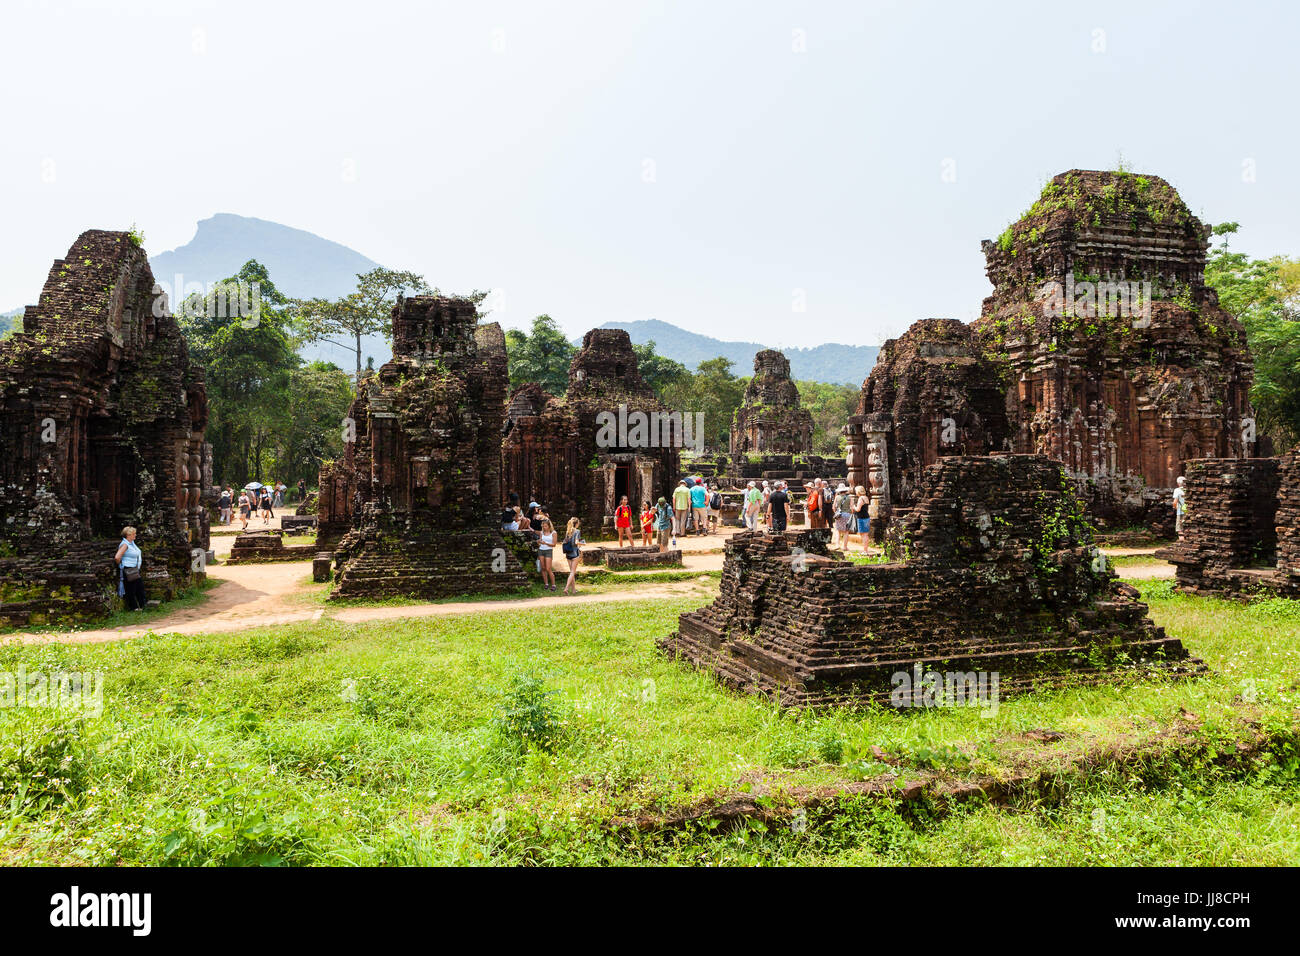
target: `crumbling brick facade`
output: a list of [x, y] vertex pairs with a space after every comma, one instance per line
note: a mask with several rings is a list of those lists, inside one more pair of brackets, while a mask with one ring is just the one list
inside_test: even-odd
[[730, 453], [733, 458], [753, 454], [802, 454], [811, 450], [813, 427], [812, 412], [801, 407], [799, 392], [791, 377], [789, 360], [781, 352], [769, 349], [757, 352], [754, 361], [754, 374], [746, 387], [741, 405], [734, 414], [730, 434]]
[[[913, 444], [912, 460], [943, 454], [930, 433], [909, 441], [887, 435], [903, 421], [943, 416], [947, 405], [981, 407], [994, 387], [1004, 396], [1007, 431], [1001, 447], [1014, 452], [1044, 454], [1064, 464], [1095, 518], [1107, 525], [1142, 524], [1163, 535], [1173, 532], [1172, 489], [1186, 462], [1205, 457], [1246, 458], [1256, 453], [1249, 391], [1254, 374], [1242, 326], [1218, 305], [1217, 294], [1203, 282], [1209, 228], [1192, 215], [1174, 189], [1157, 176], [1073, 170], [1053, 178], [1032, 208], [997, 240], [984, 242], [988, 277], [995, 287], [970, 331], [975, 357], [986, 363], [970, 367], [973, 378], [945, 381], [900, 398], [891, 398], [892, 368], [877, 366], [864, 389], [864, 412], [878, 413], [875, 422], [850, 422], [850, 477], [866, 476], [872, 432], [895, 451], [881, 457], [892, 504], [909, 504], [908, 460], [899, 461], [900, 449]], [[987, 436], [997, 448], [997, 428]]]
[[1186, 508], [1179, 542], [1162, 553], [1176, 566], [1178, 589], [1193, 593], [1248, 597], [1265, 591], [1288, 597], [1300, 597], [1300, 447], [1279, 458], [1239, 459], [1209, 459], [1188, 463], [1185, 486]]
[[880, 565], [856, 565], [826, 551], [827, 531], [739, 534], [728, 540], [720, 593], [714, 604], [681, 616], [679, 630], [658, 642], [661, 649], [714, 672], [728, 686], [773, 697], [786, 707], [889, 699], [901, 672], [996, 672], [1001, 694], [1070, 679], [1095, 683], [1116, 678], [1136, 665], [1190, 674], [1204, 667], [1148, 619], [1146, 606], [1099, 561], [1080, 506], [1059, 464], [1039, 455], [947, 456], [925, 470], [916, 505], [894, 531], [900, 560]]
[[847, 424], [850, 486], [863, 485], [869, 492], [873, 524], [883, 532], [895, 502], [904, 505], [914, 502], [924, 470], [944, 456], [986, 454], [1004, 449], [1009, 437], [1005, 395], [995, 365], [984, 356], [970, 326], [954, 319], [928, 319], [915, 323], [900, 339], [886, 341], [863, 388], [857, 412]]
[[0, 626], [80, 622], [108, 614], [117, 604], [115, 554], [122, 526], [135, 525], [144, 556], [146, 591], [151, 598], [168, 598], [203, 576], [193, 552], [208, 551], [208, 521], [201, 500], [206, 463], [204, 436], [208, 413], [202, 368], [190, 364], [186, 342], [163, 297], [157, 293], [146, 255], [128, 233], [93, 230], [81, 234], [64, 259], [55, 261], [37, 304], [26, 309], [22, 331], [0, 345]]
[[516, 493], [523, 504], [536, 499], [562, 527], [569, 517], [580, 517], [585, 534], [592, 535], [613, 527], [613, 513], [622, 495], [627, 494], [633, 510], [670, 492], [678, 477], [681, 445], [686, 438], [681, 414], [674, 418], [641, 377], [628, 333], [620, 329], [595, 329], [588, 332], [570, 367], [568, 385], [564, 397], [548, 396], [536, 385], [521, 386], [510, 397], [507, 430], [502, 444], [503, 494]]
[[478, 326], [475, 303], [462, 297], [423, 296], [400, 300], [393, 310], [394, 358], [364, 383], [350, 411], [355, 431], [342, 462], [322, 469], [319, 517], [323, 534], [345, 518], [352, 523], [335, 550], [336, 573], [331, 598], [406, 596], [430, 599], [476, 593], [504, 593], [522, 589], [527, 582], [520, 564], [503, 540], [496, 510], [500, 497], [500, 450], [507, 382], [504, 337], [496, 323]]

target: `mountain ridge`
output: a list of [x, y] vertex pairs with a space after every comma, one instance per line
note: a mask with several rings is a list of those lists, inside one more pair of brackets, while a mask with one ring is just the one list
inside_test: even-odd
[[[734, 362], [733, 374], [744, 376], [752, 374], [753, 358], [758, 351], [769, 347], [756, 342], [726, 341], [688, 330], [658, 319], [606, 323], [599, 328], [619, 328], [627, 330], [634, 344], [642, 345], [653, 340], [658, 354], [682, 363], [693, 372], [700, 362], [722, 356]], [[869, 373], [879, 352], [879, 347], [826, 343], [816, 346], [778, 349], [790, 359], [792, 379], [860, 386]]]

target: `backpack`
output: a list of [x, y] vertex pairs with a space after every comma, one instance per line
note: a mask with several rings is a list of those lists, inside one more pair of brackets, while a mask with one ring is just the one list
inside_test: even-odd
[[574, 542], [575, 535], [568, 535], [564, 540], [562, 544], [562, 551], [565, 557], [571, 559], [576, 558], [580, 552], [575, 540]]
[[719, 492], [714, 492], [710, 500], [710, 507], [715, 510], [721, 510], [723, 502], [722, 501], [722, 497]]

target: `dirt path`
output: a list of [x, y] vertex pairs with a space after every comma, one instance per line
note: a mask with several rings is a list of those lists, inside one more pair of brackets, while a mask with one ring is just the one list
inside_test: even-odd
[[[0, 643], [96, 643], [128, 639], [148, 632], [188, 634], [215, 633], [328, 619], [349, 623], [417, 617], [436, 617], [501, 610], [528, 610], [575, 604], [634, 601], [658, 597], [673, 598], [698, 595], [704, 604], [714, 593], [715, 583], [709, 578], [668, 582], [652, 581], [609, 592], [583, 593], [583, 570], [579, 572], [577, 596], [556, 595], [508, 600], [448, 602], [371, 607], [326, 606], [315, 600], [324, 586], [312, 584], [310, 563], [303, 561], [277, 564], [213, 565], [207, 570], [211, 578], [221, 583], [198, 605], [179, 609], [144, 623], [76, 632], [18, 633], [0, 637]], [[723, 569], [725, 539], [737, 531], [727, 528], [721, 535], [679, 538], [684, 570], [704, 573]], [[1173, 578], [1174, 570], [1170, 564], [1154, 564], [1116, 568], [1122, 578], [1138, 579]], [[234, 535], [213, 535], [212, 545], [219, 560], [229, 554]], [[1148, 555], [1156, 549], [1102, 549], [1111, 556]], [[617, 579], [630, 582], [659, 571], [619, 571]], [[562, 559], [557, 561], [557, 582], [561, 588], [568, 571]]]

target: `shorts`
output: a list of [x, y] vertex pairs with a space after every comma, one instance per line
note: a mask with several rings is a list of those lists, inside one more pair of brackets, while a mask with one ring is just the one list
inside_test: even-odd
[[846, 512], [838, 512], [835, 517], [835, 529], [841, 532], [847, 532], [852, 526], [852, 516]]
[[857, 518], [856, 521], [857, 532], [861, 534], [865, 534], [869, 533], [870, 527], [870, 518]]
[[538, 555], [539, 558], [551, 558], [553, 555], [553, 548], [539, 548]]

